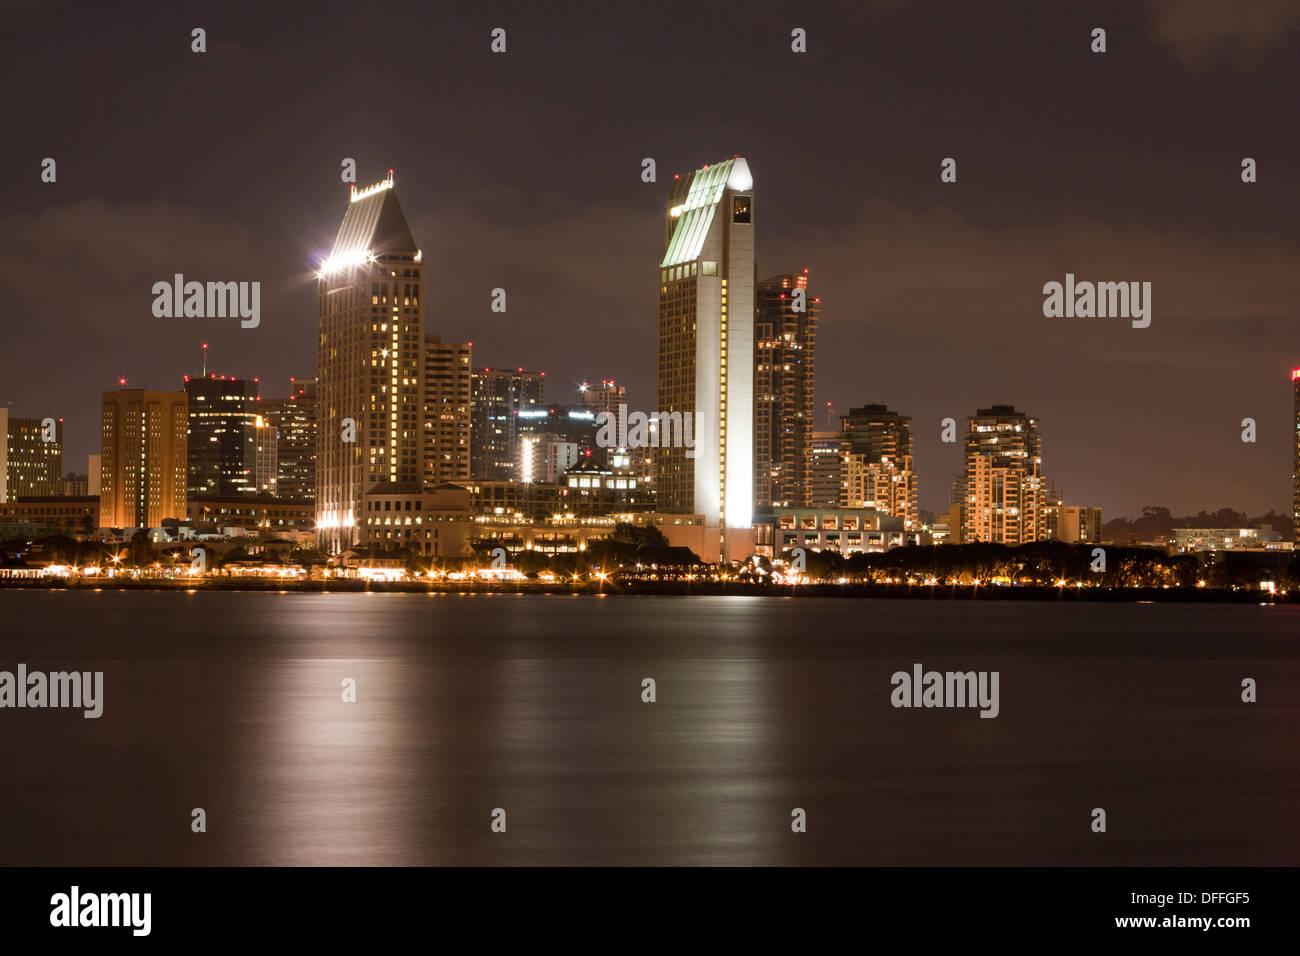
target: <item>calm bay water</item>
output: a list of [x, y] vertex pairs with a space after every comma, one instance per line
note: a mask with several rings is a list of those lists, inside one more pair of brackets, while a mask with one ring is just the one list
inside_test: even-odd
[[[759, 598], [4, 591], [0, 593], [0, 670], [103, 670], [104, 714], [89, 721], [78, 711], [0, 709], [0, 865], [273, 864], [988, 864], [1293, 865], [1300, 861], [1300, 607]], [[927, 669], [1000, 671], [1000, 716], [981, 720], [976, 709], [894, 709], [889, 676], [918, 662]], [[1259, 703], [1240, 702], [1243, 677], [1259, 681]], [[1107, 833], [1089, 830], [1094, 806], [1108, 811]], [[807, 811], [808, 833], [790, 832], [794, 807]], [[506, 809], [507, 833], [490, 833], [491, 812]], [[642, 678], [657, 681], [657, 703], [641, 702]], [[194, 807], [207, 810], [207, 833], [189, 829]], [[357, 680], [357, 703], [339, 700], [344, 678]]]

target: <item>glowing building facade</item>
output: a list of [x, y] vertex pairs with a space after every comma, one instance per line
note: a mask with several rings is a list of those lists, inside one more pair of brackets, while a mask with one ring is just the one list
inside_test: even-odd
[[1008, 405], [995, 405], [986, 409], [981, 409], [970, 419], [966, 440], [966, 456], [963, 542], [994, 542], [1012, 546], [1050, 539], [1056, 529], [1047, 527], [1044, 510], [1046, 485], [1042, 472], [1042, 452], [1037, 419]]
[[165, 518], [183, 519], [187, 509], [187, 456], [188, 422], [186, 393], [161, 392], [138, 389], [124, 389], [102, 393], [101, 438], [100, 527], [124, 528], [157, 528]]
[[423, 315], [423, 261], [395, 195], [391, 170], [389, 178], [365, 190], [354, 190], [333, 247], [318, 273], [317, 497], [316, 512], [318, 545], [334, 554], [359, 541], [366, 491], [379, 484], [419, 490], [424, 476], [425, 445], [423, 431], [425, 341]]
[[699, 555], [704, 559], [744, 560], [753, 548], [754, 463], [755, 221], [753, 180], [745, 159], [737, 157], [674, 178], [665, 216], [665, 251], [660, 264], [658, 413], [692, 414], [695, 448], [663, 447], [656, 451], [658, 508], [665, 513], [704, 515], [707, 541], [718, 541], [718, 550]]

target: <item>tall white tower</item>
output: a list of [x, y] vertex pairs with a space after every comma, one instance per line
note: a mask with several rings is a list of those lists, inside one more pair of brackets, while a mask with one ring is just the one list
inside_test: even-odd
[[[668, 202], [665, 231], [665, 252], [660, 265], [659, 345], [659, 413], [692, 413], [695, 449], [669, 446], [656, 452], [658, 498], [662, 512], [703, 515], [707, 529], [717, 530], [720, 558], [741, 561], [752, 549], [754, 427], [753, 422], [755, 282], [754, 192], [747, 162], [738, 156], [675, 178]], [[660, 442], [670, 443], [661, 423]]]

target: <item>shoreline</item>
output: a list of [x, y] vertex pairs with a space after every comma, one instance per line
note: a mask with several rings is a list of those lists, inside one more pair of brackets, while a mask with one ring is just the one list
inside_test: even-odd
[[169, 580], [80, 582], [13, 580], [0, 580], [0, 590], [87, 591], [133, 591], [317, 593], [514, 594], [582, 595], [747, 596], [829, 598], [837, 597], [906, 600], [1008, 600], [1093, 602], [1300, 604], [1300, 593], [1278, 594], [1256, 591], [1198, 588], [1081, 588], [1023, 585], [942, 585], [844, 584], [756, 585], [728, 582], [600, 582], [587, 584], [444, 582], [291, 581], [227, 580], [194, 582]]

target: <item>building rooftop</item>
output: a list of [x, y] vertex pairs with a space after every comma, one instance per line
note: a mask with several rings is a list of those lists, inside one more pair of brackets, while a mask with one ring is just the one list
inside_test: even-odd
[[361, 264], [371, 257], [387, 253], [403, 253], [419, 255], [419, 251], [394, 192], [391, 170], [389, 178], [367, 189], [353, 193], [330, 254], [321, 267], [322, 274], [344, 266]]
[[670, 215], [677, 220], [660, 268], [694, 261], [698, 258], [712, 223], [716, 208], [726, 189], [745, 191], [752, 188], [753, 181], [745, 159], [737, 157], [694, 171], [676, 182], [670, 194]]

